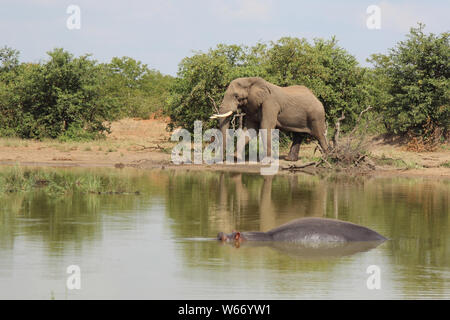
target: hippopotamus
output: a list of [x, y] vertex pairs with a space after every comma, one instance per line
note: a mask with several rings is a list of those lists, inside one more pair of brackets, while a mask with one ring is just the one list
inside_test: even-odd
[[352, 223], [333, 219], [321, 218], [300, 218], [265, 232], [239, 232], [235, 231], [230, 234], [226, 234], [221, 232], [217, 235], [217, 239], [227, 243], [233, 241], [238, 243], [246, 241], [266, 241], [292, 243], [330, 243], [364, 242], [368, 241], [375, 242], [382, 242], [388, 239], [378, 233], [366, 227]]

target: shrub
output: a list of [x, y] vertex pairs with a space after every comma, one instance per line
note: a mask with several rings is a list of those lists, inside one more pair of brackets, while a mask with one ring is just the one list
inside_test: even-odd
[[56, 49], [48, 53], [49, 60], [41, 64], [22, 64], [16, 68], [16, 76], [10, 81], [3, 85], [4, 90], [0, 90], [0, 113], [6, 115], [3, 128], [10, 128], [2, 131], [14, 130], [16, 135], [22, 138], [56, 138], [64, 134], [71, 128], [80, 127], [89, 132], [101, 132], [109, 130], [103, 123], [110, 119], [115, 110], [112, 102], [104, 92], [102, 85], [105, 74], [97, 64], [88, 55], [77, 58], [62, 49]]
[[108, 75], [105, 83], [107, 94], [114, 98], [118, 105], [119, 112], [115, 116], [115, 118], [131, 117], [148, 118], [151, 113], [164, 109], [166, 101], [168, 97], [168, 89], [173, 80], [171, 76], [162, 75], [159, 71], [149, 69], [147, 65], [128, 57], [124, 57], [120, 58], [114, 57], [109, 64], [105, 65]]
[[276, 42], [272, 42], [267, 51], [267, 59], [265, 65], [270, 81], [280, 86], [299, 85], [304, 85], [313, 91], [313, 92], [324, 105], [328, 122], [333, 125], [344, 111], [346, 117], [342, 124], [344, 131], [353, 126], [357, 116], [369, 104], [369, 98], [365, 75], [366, 70], [358, 65], [356, 58], [337, 45], [337, 40], [333, 36], [332, 40], [315, 39], [311, 45], [306, 39], [290, 38], [283, 38]]
[[179, 66], [178, 76], [171, 88], [168, 103], [167, 113], [171, 119], [171, 128], [180, 126], [189, 130], [193, 131], [194, 121], [200, 120], [210, 128], [216, 126], [216, 121], [208, 119], [213, 113], [218, 112], [213, 109], [212, 98], [218, 106], [223, 97], [227, 87], [232, 80], [239, 77], [258, 76], [264, 76], [264, 71], [257, 56], [257, 48], [251, 48], [234, 45], [229, 46], [221, 44], [216, 49], [212, 49], [207, 53], [196, 53], [194, 56], [183, 59]]
[[222, 99], [226, 88], [233, 79], [240, 77], [260, 76], [273, 83], [281, 86], [296, 85], [304, 85], [310, 88], [324, 105], [329, 121], [333, 123], [336, 118], [342, 111], [346, 111], [346, 122], [343, 123], [344, 129], [354, 123], [356, 116], [370, 101], [366, 84], [365, 69], [359, 67], [355, 58], [337, 45], [336, 40], [315, 40], [313, 44], [308, 43], [305, 39], [289, 38], [283, 38], [278, 41], [267, 44], [260, 43], [252, 47], [221, 44], [205, 53], [200, 52], [191, 57], [186, 58], [180, 63], [178, 77], [173, 85], [169, 99], [167, 112], [171, 118], [173, 127], [180, 126], [192, 131], [194, 120], [202, 120], [208, 128], [216, 126], [216, 122], [208, 118], [215, 112], [211, 98], [218, 105]]
[[0, 54], [0, 135], [39, 139], [48, 138], [58, 138], [62, 140], [86, 140], [96, 138], [109, 131], [108, 122], [125, 117], [147, 117], [154, 111], [163, 109], [172, 77], [163, 75], [157, 71], [148, 69], [146, 65], [127, 57], [113, 58], [110, 64], [99, 64], [88, 55], [76, 57], [61, 48], [48, 52], [49, 59], [40, 63], [18, 63], [18, 52], [9, 48], [2, 48]]
[[449, 36], [448, 32], [437, 35], [424, 33], [424, 24], [419, 24], [418, 28], [411, 28], [406, 40], [400, 42], [386, 55], [373, 55], [371, 61], [374, 65], [378, 84], [383, 92], [382, 103], [376, 106], [378, 112], [382, 113], [387, 131], [391, 133], [409, 134], [411, 136], [423, 136], [427, 139], [435, 134], [435, 130], [429, 130], [430, 126], [434, 128], [440, 128], [442, 135], [447, 136], [450, 128], [450, 59]]

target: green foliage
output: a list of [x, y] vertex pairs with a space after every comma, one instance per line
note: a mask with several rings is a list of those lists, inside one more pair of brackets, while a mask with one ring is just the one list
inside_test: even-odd
[[108, 64], [99, 64], [88, 55], [77, 57], [62, 49], [55, 49], [48, 53], [49, 59], [38, 64], [28, 63], [18, 64], [18, 51], [6, 47], [0, 50], [0, 132], [0, 136], [15, 136], [23, 138], [58, 138], [63, 141], [72, 140], [80, 141], [94, 139], [109, 131], [108, 122], [125, 117], [148, 117], [151, 112], [163, 109], [172, 77], [163, 75], [156, 71], [148, 69], [146, 65], [127, 57], [115, 58]]
[[[0, 136], [15, 136], [25, 138], [57, 138], [61, 140], [87, 140], [96, 138], [108, 131], [108, 122], [125, 117], [147, 118], [153, 112], [163, 110], [172, 118], [171, 128], [180, 126], [193, 131], [194, 120], [202, 120], [206, 128], [216, 127], [218, 121], [208, 118], [215, 112], [214, 105], [219, 105], [230, 82], [235, 78], [259, 76], [279, 86], [304, 85], [311, 89], [324, 105], [330, 128], [342, 113], [346, 115], [341, 127], [344, 132], [353, 127], [360, 112], [369, 106], [373, 107], [372, 111], [365, 114], [366, 127], [378, 132], [382, 129], [390, 133], [412, 133], [425, 136], [440, 133], [448, 137], [450, 130], [450, 56], [448, 32], [437, 35], [423, 33], [423, 24], [416, 28], [412, 28], [406, 40], [400, 42], [386, 54], [372, 55], [371, 61], [375, 68], [364, 68], [359, 66], [354, 56], [338, 46], [335, 37], [329, 40], [317, 39], [311, 42], [303, 39], [285, 37], [275, 42], [257, 44], [251, 47], [221, 44], [205, 53], [199, 52], [181, 61], [177, 78], [166, 76], [142, 63], [129, 57], [113, 58], [110, 63], [99, 64], [88, 55], [76, 57], [62, 49], [56, 49], [48, 53], [48, 59], [39, 63], [19, 63], [19, 52], [9, 47], [0, 48]], [[287, 137], [282, 135], [283, 145], [287, 143]]]
[[13, 133], [22, 138], [56, 138], [64, 134], [69, 128], [80, 127], [90, 133], [107, 131], [104, 121], [110, 120], [114, 111], [114, 105], [105, 93], [102, 85], [105, 75], [100, 66], [87, 55], [77, 58], [62, 49], [56, 49], [48, 53], [49, 59], [41, 64], [22, 64], [16, 67], [16, 76], [0, 90], [0, 113], [6, 117], [2, 121], [3, 134]]
[[218, 45], [217, 49], [213, 49], [206, 53], [197, 52], [194, 56], [183, 59], [179, 67], [178, 76], [170, 90], [167, 113], [171, 118], [173, 127], [180, 126], [193, 131], [194, 121], [199, 120], [203, 121], [209, 127], [214, 127], [217, 122], [208, 118], [215, 112], [211, 99], [213, 99], [218, 107], [227, 87], [232, 80], [239, 77], [258, 76], [264, 76], [265, 74], [260, 62], [256, 55], [255, 48], [233, 45]]
[[101, 136], [98, 132], [88, 131], [83, 128], [78, 122], [75, 122], [70, 125], [62, 134], [58, 136], [58, 140], [62, 142], [67, 142], [71, 141], [84, 142], [89, 141], [100, 138]]
[[267, 53], [266, 69], [269, 76], [268, 80], [280, 86], [303, 85], [311, 89], [323, 104], [325, 109], [328, 121], [332, 123], [345, 112], [344, 131], [346, 125], [353, 125], [359, 113], [368, 105], [369, 97], [364, 79], [365, 69], [359, 67], [356, 58], [338, 46], [334, 36], [331, 40], [315, 39], [312, 45], [304, 39], [292, 38], [283, 38], [272, 44]]
[[4, 48], [0, 48], [0, 61], [1, 65], [0, 70], [0, 75], [2, 75], [16, 68], [19, 64], [19, 51], [13, 49], [6, 46], [2, 47]]
[[373, 55], [371, 61], [375, 67], [374, 71], [375, 78], [374, 87], [378, 87], [379, 102], [375, 105], [378, 112], [382, 114], [387, 131], [391, 133], [403, 133], [412, 132], [417, 135], [422, 135], [426, 133], [428, 124], [448, 132], [450, 128], [450, 59], [449, 36], [448, 32], [437, 35], [424, 33], [424, 24], [419, 24], [418, 28], [411, 28], [406, 40], [399, 42], [395, 48], [391, 49], [387, 55]]
[[313, 44], [308, 43], [305, 39], [291, 38], [283, 38], [278, 41], [267, 44], [260, 43], [252, 47], [248, 47], [222, 44], [206, 53], [197, 52], [194, 56], [186, 58], [180, 63], [178, 76], [171, 90], [171, 95], [168, 105], [168, 113], [171, 117], [173, 126], [181, 126], [192, 131], [194, 120], [202, 120], [208, 128], [215, 126], [216, 122], [208, 119], [215, 111], [209, 95], [218, 105], [222, 99], [226, 88], [232, 80], [239, 77], [260, 76], [273, 83], [281, 86], [296, 85], [304, 85], [310, 88], [324, 104], [329, 121], [333, 122], [344, 111], [346, 115], [346, 123], [352, 124], [358, 114], [370, 101], [367, 86], [365, 82], [365, 70], [359, 67], [356, 59], [343, 49], [338, 47], [334, 38], [328, 41], [324, 40], [315, 40]]
[[116, 58], [115, 56], [109, 64], [105, 65], [108, 73], [106, 87], [108, 94], [116, 100], [118, 104], [119, 112], [115, 118], [132, 117], [148, 118], [150, 114], [163, 109], [168, 96], [168, 89], [173, 79], [172, 77], [163, 75], [158, 71], [149, 69], [147, 65], [128, 57]]
[[0, 172], [0, 195], [7, 193], [42, 191], [49, 195], [64, 195], [77, 193], [114, 194], [121, 194], [128, 193], [133, 194], [136, 192], [132, 188], [132, 184], [125, 180], [120, 178], [116, 173], [100, 174], [90, 172], [87, 174], [81, 175], [71, 171], [64, 171], [52, 169], [39, 169], [25, 168], [18, 166], [3, 168]]

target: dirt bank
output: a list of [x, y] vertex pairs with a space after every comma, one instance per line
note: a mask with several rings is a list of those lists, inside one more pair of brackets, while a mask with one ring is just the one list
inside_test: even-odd
[[[152, 119], [146, 120], [124, 119], [112, 124], [112, 133], [104, 140], [83, 143], [77, 142], [63, 143], [51, 140], [47, 141], [34, 141], [15, 139], [0, 139], [0, 165], [10, 165], [15, 164], [41, 166], [121, 167], [152, 168], [170, 168], [186, 170], [218, 170], [248, 172], [259, 172], [261, 166], [255, 165], [190, 165], [176, 166], [171, 163], [170, 153], [175, 144], [169, 141], [170, 132], [166, 131], [167, 119]], [[376, 170], [368, 174], [384, 175], [416, 176], [450, 178], [450, 146], [441, 146], [439, 150], [435, 152], [417, 153], [409, 152], [401, 145], [380, 139], [374, 139], [371, 144], [371, 154], [378, 158]], [[300, 152], [301, 159], [298, 164], [314, 160], [314, 145], [303, 145]], [[293, 163], [280, 160], [280, 167], [288, 166]]]

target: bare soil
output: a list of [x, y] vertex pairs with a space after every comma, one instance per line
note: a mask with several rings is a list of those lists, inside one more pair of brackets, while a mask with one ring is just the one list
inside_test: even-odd
[[[121, 168], [125, 167], [148, 168], [169, 168], [189, 170], [211, 170], [253, 172], [259, 172], [260, 165], [187, 165], [177, 166], [171, 163], [171, 151], [176, 143], [170, 141], [171, 134], [167, 129], [168, 119], [152, 118], [147, 120], [131, 119], [125, 119], [112, 123], [111, 132], [105, 139], [89, 142], [74, 142], [64, 143], [52, 140], [44, 141], [35, 141], [15, 139], [0, 139], [0, 165], [10, 165], [15, 164], [41, 166], [56, 166], [111, 167]], [[443, 145], [435, 152], [416, 153], [407, 151], [403, 144], [381, 137], [377, 137], [370, 142], [370, 152], [376, 160], [376, 170], [370, 173], [376, 175], [393, 175], [450, 178], [450, 145]], [[306, 163], [317, 158], [318, 154], [314, 154], [315, 143], [301, 146], [300, 155], [301, 159], [295, 164]], [[290, 166], [292, 162], [280, 160], [280, 167]]]

